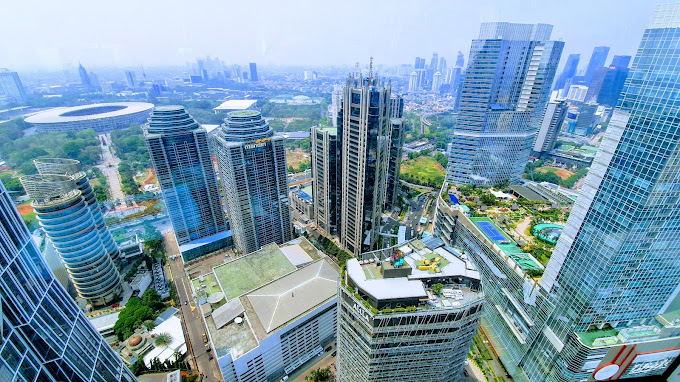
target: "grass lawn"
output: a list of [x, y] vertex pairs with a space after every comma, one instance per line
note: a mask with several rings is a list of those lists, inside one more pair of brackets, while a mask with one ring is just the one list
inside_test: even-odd
[[536, 172], [545, 173], [553, 173], [555, 174], [563, 180], [564, 180], [575, 174], [573, 172], [565, 169], [553, 167], [540, 167], [535, 170]]
[[403, 161], [401, 167], [402, 178], [408, 182], [424, 184], [431, 183], [440, 186], [443, 182], [447, 171], [434, 158], [423, 156], [414, 159]]

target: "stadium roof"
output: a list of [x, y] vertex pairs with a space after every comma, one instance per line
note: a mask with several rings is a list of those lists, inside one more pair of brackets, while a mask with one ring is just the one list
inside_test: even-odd
[[246, 110], [252, 107], [258, 100], [227, 100], [220, 105], [212, 109], [218, 111], [227, 110]]
[[93, 104], [71, 107], [64, 107], [49, 109], [45, 111], [37, 113], [25, 119], [26, 122], [34, 124], [70, 122], [96, 119], [100, 119], [123, 116], [151, 110], [155, 105], [143, 102], [117, 102], [115, 103], [103, 103]]

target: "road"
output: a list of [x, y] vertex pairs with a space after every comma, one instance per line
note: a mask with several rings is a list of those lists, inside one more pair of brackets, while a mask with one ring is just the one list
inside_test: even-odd
[[[122, 190], [120, 175], [118, 171], [118, 166], [121, 160], [112, 153], [110, 149], [111, 140], [110, 133], [98, 135], [102, 152], [103, 163], [97, 166], [104, 174], [106, 176], [112, 200], [124, 200], [125, 196]], [[106, 140], [106, 145], [102, 144], [102, 138]]]
[[423, 211], [428, 197], [427, 194], [422, 194], [414, 199], [409, 199], [407, 200], [410, 206], [409, 213], [407, 214], [403, 223], [406, 227], [406, 239], [409, 240], [418, 236], [419, 221], [422, 216]]
[[[207, 333], [200, 315], [200, 310], [197, 306], [192, 312], [192, 306], [195, 302], [192, 296], [192, 291], [189, 285], [190, 281], [186, 274], [173, 231], [169, 230], [164, 232], [165, 240], [165, 248], [169, 266], [181, 306], [180, 307], [185, 328], [185, 333], [188, 337], [188, 342], [193, 359], [199, 372], [205, 376], [205, 381], [222, 381], [221, 375], [218, 368], [216, 360], [210, 360], [203, 338], [203, 333]], [[174, 255], [178, 256], [175, 261], [171, 259]], [[188, 301], [188, 305], [184, 305], [184, 301]]]

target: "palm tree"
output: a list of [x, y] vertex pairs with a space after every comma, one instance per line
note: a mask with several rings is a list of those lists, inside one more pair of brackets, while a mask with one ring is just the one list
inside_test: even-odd
[[172, 341], [172, 337], [169, 333], [165, 332], [157, 335], [154, 342], [157, 347], [167, 347]]

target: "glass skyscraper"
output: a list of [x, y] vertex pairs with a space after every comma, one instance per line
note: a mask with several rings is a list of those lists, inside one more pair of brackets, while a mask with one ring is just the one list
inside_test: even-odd
[[0, 183], [0, 277], [2, 337], [0, 344], [0, 381], [135, 381], [134, 377], [115, 352], [96, 331], [46, 266], [30, 234], [4, 187]]
[[213, 137], [213, 144], [217, 158], [220, 177], [222, 184], [235, 247], [242, 254], [253, 252], [270, 243], [282, 244], [292, 239], [292, 225], [290, 217], [290, 203], [288, 197], [288, 190], [285, 145], [285, 138], [276, 135], [258, 111], [235, 111], [227, 114], [224, 123]]
[[650, 27], [645, 31], [622, 94], [586, 180], [542, 276], [531, 276], [496, 245], [491, 242], [459, 208], [447, 205], [443, 197], [438, 198], [436, 229], [445, 242], [465, 248], [480, 269], [485, 292], [492, 308], [485, 311], [482, 326], [507, 369], [516, 381], [597, 381], [645, 377], [649, 380], [664, 380], [680, 354], [680, 145], [680, 125], [677, 118], [680, 107], [680, 60], [680, 4], [663, 4], [658, 7]]
[[452, 136], [447, 174], [447, 181], [458, 184], [494, 185], [503, 181], [519, 179], [527, 162], [551, 88], [564, 43], [559, 41], [549, 41], [552, 29], [552, 25], [542, 24], [482, 23], [479, 38], [472, 41], [470, 56], [460, 97], [457, 125]]
[[604, 66], [609, 52], [610, 48], [606, 46], [598, 46], [593, 49], [593, 52], [586, 68], [584, 75], [585, 85], [590, 87], [590, 83], [595, 73], [596, 69]]
[[185, 261], [190, 260], [219, 249], [227, 245], [227, 225], [220, 201], [219, 192], [206, 132], [181, 106], [164, 106], [155, 108], [150, 115], [149, 124], [143, 128], [147, 145], [182, 255]]

